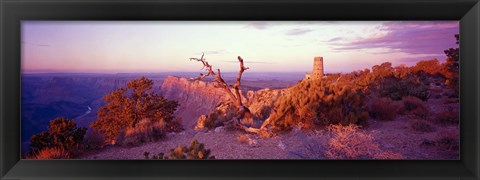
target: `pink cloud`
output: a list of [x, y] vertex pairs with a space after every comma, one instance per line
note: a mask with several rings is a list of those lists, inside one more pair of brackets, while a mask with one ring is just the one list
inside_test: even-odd
[[268, 22], [254, 21], [256, 22], [249, 23], [245, 26], [248, 28], [252, 28], [260, 30], [263, 30], [269, 28], [270, 24], [266, 23]]
[[344, 40], [344, 38], [340, 37], [337, 37], [333, 38], [325, 42], [334, 42]]
[[211, 50], [203, 52], [206, 54], [211, 54], [209, 55], [214, 54], [225, 54], [227, 51], [223, 49], [219, 49], [221, 50]]
[[298, 29], [292, 29], [286, 32], [286, 35], [300, 35], [308, 33], [312, 31], [311, 29], [302, 29], [296, 28]]
[[404, 21], [400, 21], [398, 22], [392, 22], [384, 23], [379, 29], [380, 31], [385, 32], [383, 35], [376, 35], [362, 39], [339, 43], [331, 41], [330, 45], [336, 50], [353, 50], [379, 48], [386, 48], [393, 52], [402, 52], [410, 54], [439, 54], [444, 52], [442, 51], [451, 47], [456, 47], [454, 35], [459, 33], [459, 21], [436, 21], [426, 22]]
[[440, 55], [436, 56], [422, 56], [418, 57], [402, 58], [395, 61], [396, 63], [401, 64], [413, 65], [422, 60], [429, 60], [436, 59], [440, 61], [442, 61], [446, 59], [446, 56], [444, 55]]

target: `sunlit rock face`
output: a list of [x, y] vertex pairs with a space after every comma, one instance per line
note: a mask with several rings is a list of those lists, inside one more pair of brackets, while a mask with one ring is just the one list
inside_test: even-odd
[[[207, 82], [203, 80], [194, 80], [172, 76], [168, 76], [164, 81], [161, 87], [161, 93], [165, 98], [178, 101], [180, 105], [176, 113], [177, 116], [182, 117], [184, 126], [188, 129], [194, 129], [202, 115], [207, 115], [221, 104], [221, 102], [225, 102], [230, 101], [224, 89], [216, 87], [214, 82]], [[248, 91], [246, 94], [241, 91], [243, 103], [247, 106], [255, 117], [255, 120], [261, 122], [267, 118], [271, 111], [274, 103], [277, 99], [285, 93], [286, 89], [270, 89], [262, 89], [255, 91]]]
[[161, 92], [164, 97], [168, 99], [178, 101], [180, 105], [177, 110], [176, 115], [182, 117], [185, 128], [192, 129], [199, 117], [203, 114], [207, 114], [215, 108], [220, 102], [228, 100], [224, 90], [220, 88], [216, 88], [213, 82], [207, 82], [200, 80], [192, 80], [185, 78], [176, 77], [172, 76], [168, 76], [164, 81], [161, 87]]

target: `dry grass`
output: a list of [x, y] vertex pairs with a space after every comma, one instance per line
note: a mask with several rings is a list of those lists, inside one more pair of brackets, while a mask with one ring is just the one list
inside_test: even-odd
[[53, 148], [47, 148], [43, 149], [36, 153], [35, 152], [31, 158], [32, 159], [70, 159], [71, 157], [71, 153], [66, 150], [62, 148], [55, 147]]
[[458, 131], [450, 130], [445, 130], [438, 133], [435, 139], [436, 145], [437, 146], [444, 148], [448, 150], [457, 151], [459, 150], [459, 133]]
[[424, 140], [424, 142], [422, 142], [422, 145], [429, 145], [434, 146], [440, 148], [444, 150], [458, 152], [459, 148], [459, 131], [457, 130], [445, 130], [438, 132], [434, 138], [430, 140]]
[[410, 127], [415, 131], [424, 133], [425, 132], [431, 132], [435, 131], [434, 125], [433, 127], [429, 122], [428, 122], [424, 120], [414, 120], [410, 123]]
[[374, 140], [373, 136], [365, 133], [358, 130], [359, 126], [351, 124], [346, 126], [338, 125], [330, 125], [328, 128], [329, 131], [333, 133], [333, 137], [328, 141], [329, 148], [326, 152], [326, 156], [331, 159], [370, 159], [374, 155], [373, 152], [378, 151], [379, 146]]
[[153, 122], [149, 119], [143, 119], [139, 123], [138, 122], [134, 128], [129, 128], [123, 133], [121, 133], [119, 138], [117, 138], [117, 143], [123, 145], [137, 145], [146, 142], [153, 142], [158, 140], [164, 137], [165, 136], [166, 128], [166, 123], [162, 120], [161, 120], [157, 122]]
[[436, 114], [436, 122], [439, 122], [437, 123], [445, 125], [458, 124], [459, 122], [459, 112], [457, 108], [448, 108], [442, 110]]
[[338, 125], [332, 125], [328, 126], [328, 130], [333, 136], [328, 142], [329, 147], [325, 154], [327, 158], [334, 159], [402, 159], [403, 157], [401, 154], [382, 150], [372, 135], [365, 132], [359, 129], [361, 127], [351, 124], [346, 126]]
[[459, 98], [447, 98], [443, 100], [444, 105], [445, 104], [449, 104], [458, 103], [459, 102]]
[[387, 151], [385, 152], [376, 153], [373, 158], [376, 159], [384, 160], [395, 159], [403, 159], [403, 156], [401, 154]]

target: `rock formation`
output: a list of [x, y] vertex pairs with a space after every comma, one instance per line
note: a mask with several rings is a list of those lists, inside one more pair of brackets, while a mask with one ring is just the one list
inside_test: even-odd
[[194, 127], [198, 118], [202, 115], [207, 114], [211, 111], [221, 102], [226, 100], [225, 92], [221, 89], [214, 87], [213, 83], [206, 82], [202, 80], [192, 80], [185, 78], [176, 77], [172, 76], [168, 76], [164, 81], [161, 87], [161, 92], [164, 97], [173, 100], [177, 100], [180, 104], [176, 114], [182, 118], [185, 127], [190, 129]]
[[[164, 97], [168, 99], [177, 100], [180, 104], [180, 105], [175, 115], [182, 117], [184, 125], [186, 129], [194, 129], [199, 130], [205, 128], [205, 121], [210, 113], [215, 110], [221, 112], [225, 112], [226, 102], [230, 102], [223, 89], [215, 87], [214, 82], [205, 82], [205, 80], [193, 80], [185, 78], [170, 76], [168, 76], [164, 81], [161, 87], [161, 92]], [[286, 89], [267, 89], [269, 88], [256, 91], [248, 91], [242, 100], [245, 105], [249, 108], [255, 120], [255, 127], [260, 127], [261, 123], [270, 115], [275, 101], [286, 92]]]

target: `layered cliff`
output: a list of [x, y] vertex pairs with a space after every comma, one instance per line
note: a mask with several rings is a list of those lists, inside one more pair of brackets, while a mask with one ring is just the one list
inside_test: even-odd
[[180, 105], [177, 110], [176, 115], [183, 119], [183, 123], [187, 129], [192, 129], [198, 118], [203, 114], [207, 114], [217, 106], [220, 102], [228, 100], [223, 89], [218, 88], [214, 87], [214, 83], [207, 82], [200, 80], [192, 80], [185, 78], [176, 77], [172, 76], [168, 76], [164, 81], [161, 87], [161, 92], [164, 97], [168, 99], [178, 101]]
[[[178, 77], [168, 76], [164, 81], [161, 87], [161, 93], [165, 98], [178, 101], [180, 105], [176, 113], [177, 116], [182, 117], [186, 129], [193, 129], [198, 119], [201, 115], [209, 114], [213, 110], [222, 102], [227, 102], [229, 100], [223, 89], [215, 87], [213, 82], [206, 82], [202, 80], [192, 80]], [[268, 117], [275, 101], [286, 91], [282, 89], [262, 89], [257, 91], [249, 91], [243, 94], [242, 98], [244, 103], [250, 110], [253, 113], [257, 120], [262, 121]]]

